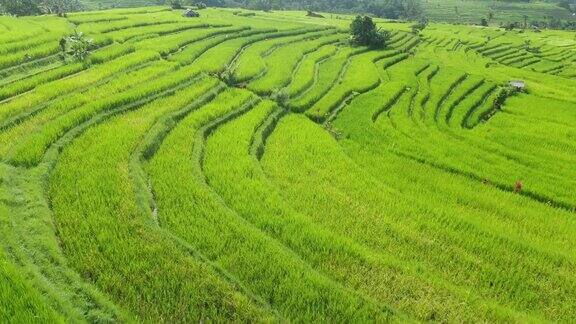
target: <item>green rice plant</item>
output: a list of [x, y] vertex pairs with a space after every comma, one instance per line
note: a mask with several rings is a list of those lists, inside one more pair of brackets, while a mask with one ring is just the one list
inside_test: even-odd
[[[40, 292], [34, 289], [26, 280], [22, 275], [17, 267], [9, 262], [1, 249], [0, 252], [0, 306], [2, 310], [0, 313], [0, 320], [4, 322], [35, 322], [39, 321], [62, 322], [66, 321], [60, 316], [50, 307], [48, 302]], [[4, 212], [0, 209], [0, 213]]]
[[448, 123], [451, 127], [464, 125], [470, 114], [481, 106], [485, 104], [489, 104], [488, 97], [493, 94], [496, 90], [496, 85], [490, 82], [482, 82], [480, 86], [474, 88], [475, 90], [464, 99], [459, 104], [453, 111], [449, 118]]
[[396, 101], [392, 101], [393, 105], [388, 108], [386, 112], [386, 118], [377, 119], [375, 122], [379, 125], [389, 124], [389, 126], [396, 132], [407, 139], [411, 139], [420, 135], [420, 128], [415, 128], [410, 115], [416, 104], [416, 97], [419, 90], [418, 84], [412, 84], [406, 88], [399, 97], [395, 97]]
[[[45, 71], [41, 71], [37, 73], [24, 78], [19, 79], [4, 85], [0, 91], [0, 100], [6, 99], [24, 92], [31, 90], [40, 85], [67, 77], [79, 72], [89, 67], [89, 64], [79, 62], [56, 67]], [[101, 64], [105, 62], [130, 53], [134, 51], [134, 47], [118, 44], [112, 44], [114, 45], [107, 46], [92, 53], [89, 58], [90, 63], [97, 64]]]
[[48, 105], [43, 107], [39, 107], [38, 110], [20, 116], [11, 124], [7, 125], [0, 134], [0, 156], [4, 157], [7, 155], [24, 140], [40, 130], [43, 125], [52, 121], [74, 110], [89, 104], [106, 102], [106, 100], [112, 100], [114, 96], [137, 88], [141, 85], [165, 74], [176, 67], [168, 62], [158, 62], [154, 64], [151, 64], [115, 75], [113, 79], [104, 80], [90, 88], [53, 101]]
[[378, 118], [379, 118], [381, 114], [386, 113], [395, 106], [408, 89], [405, 85], [398, 83], [390, 83], [385, 85], [388, 91], [382, 93], [381, 87], [376, 88], [374, 92], [382, 95], [382, 101], [379, 103], [373, 106], [375, 109], [373, 113], [371, 118], [374, 123]]
[[459, 2], [455, 0], [445, 1], [440, 1], [434, 0], [424, 4], [429, 19], [434, 20], [440, 20], [446, 22], [462, 24], [478, 24], [482, 18], [486, 18], [488, 13], [492, 12], [491, 24], [507, 23], [512, 21], [523, 22], [525, 15], [529, 22], [533, 20], [540, 20], [546, 16], [556, 17], [562, 19], [570, 15], [569, 11], [563, 8], [558, 7], [555, 3], [545, 2], [532, 2], [528, 3], [522, 2], [508, 2], [496, 5], [479, 0], [475, 0], [464, 3]]
[[540, 63], [541, 61], [541, 60], [537, 58], [534, 58], [529, 60], [521, 62], [522, 63], [515, 65], [520, 68], [525, 68], [534, 64]]
[[510, 47], [510, 43], [497, 43], [493, 44], [489, 44], [491, 45], [486, 44], [483, 46], [479, 48], [476, 48], [476, 51], [482, 54], [484, 54], [488, 52], [496, 49], [497, 50], [503, 48], [507, 49], [509, 45]]
[[125, 44], [113, 43], [113, 44], [106, 46], [91, 53], [88, 58], [91, 64], [100, 64], [134, 52], [136, 50], [134, 46], [130, 44]]
[[264, 72], [266, 68], [264, 57], [271, 53], [281, 46], [287, 46], [290, 44], [299, 42], [315, 36], [318, 37], [320, 33], [313, 33], [318, 31], [318, 29], [295, 29], [297, 30], [283, 32], [278, 34], [274, 38], [269, 37], [258, 42], [253, 43], [244, 48], [234, 64], [233, 76], [236, 83], [242, 83], [254, 78]]
[[[431, 306], [424, 290], [431, 289], [436, 294], [442, 294], [446, 300], [458, 299], [456, 292], [449, 292], [433, 283], [427, 283], [406, 273], [408, 266], [399, 273], [393, 274], [389, 273], [402, 265], [391, 257], [378, 254], [368, 254], [365, 250], [351, 242], [339, 238], [310, 222], [305, 215], [299, 214], [286, 205], [262, 172], [254, 155], [246, 155], [246, 151], [254, 142], [254, 136], [258, 136], [260, 125], [264, 125], [263, 119], [274, 110], [274, 104], [265, 101], [259, 104], [249, 112], [223, 125], [214, 131], [208, 139], [203, 166], [209, 184], [239, 215], [279, 240], [320, 271], [340, 280], [343, 284], [352, 286], [375, 299], [390, 302], [393, 296], [404, 295], [390, 290], [396, 288], [395, 282], [402, 281], [411, 292], [422, 297], [399, 302], [397, 306], [423, 318], [429, 317], [433, 309], [443, 308], [438, 304]], [[475, 313], [471, 308], [466, 312]], [[273, 113], [269, 118], [275, 118]], [[383, 288], [377, 288], [381, 284]]]
[[9, 159], [12, 164], [32, 166], [40, 162], [45, 151], [51, 144], [73, 127], [86, 121], [100, 113], [120, 108], [124, 106], [133, 107], [138, 107], [156, 98], [171, 94], [177, 89], [187, 85], [199, 73], [194, 66], [171, 71], [158, 76], [154, 79], [143, 83], [136, 87], [120, 93], [115, 96], [110, 96], [94, 101], [90, 102], [75, 109], [71, 109], [67, 112], [43, 124], [42, 129], [27, 136], [14, 147], [9, 154]]
[[275, 31], [275, 29], [261, 30], [254, 30], [250, 29], [239, 33], [226, 34], [213, 37], [190, 44], [181, 49], [179, 52], [174, 53], [168, 57], [169, 60], [178, 62], [183, 65], [191, 63], [201, 55], [213, 47], [227, 41], [230, 41], [234, 39], [242, 39], [236, 42], [245, 42], [256, 41], [263, 38], [265, 33], [271, 33]]
[[462, 86], [455, 90], [454, 95], [445, 105], [447, 108], [441, 110], [438, 119], [443, 120], [445, 124], [449, 124], [450, 119], [451, 119], [455, 109], [458, 109], [458, 105], [464, 100], [468, 97], [481, 86], [485, 83], [485, 79], [478, 77], [474, 76], [470, 76], [465, 80], [463, 81]]
[[128, 17], [123, 15], [119, 15], [117, 14], [113, 15], [107, 14], [108, 15], [96, 14], [89, 14], [83, 13], [85, 14], [71, 14], [68, 20], [75, 24], [81, 24], [110, 22], [114, 22], [128, 19]]
[[[512, 178], [510, 174], [506, 175], [502, 174], [501, 176], [504, 178], [508, 179], [507, 180], [503, 180], [505, 184], [505, 182], [511, 183], [509, 182], [514, 182], [509, 179]], [[490, 168], [494, 169], [494, 167], [483, 166], [485, 167], [476, 166], [475, 169], [470, 169], [473, 170], [485, 170], [487, 167]], [[510, 152], [499, 152], [499, 154], [504, 154], [502, 155], [507, 157], [504, 159], [510, 159]], [[480, 146], [482, 150], [486, 150], [489, 149], [489, 148], [484, 145], [481, 144], [483, 143], [475, 143], [476, 145], [480, 145], [479, 148]], [[448, 137], [451, 138], [448, 140], [452, 141], [454, 140], [454, 136], [452, 134]], [[446, 139], [442, 139], [436, 146], [436, 148], [439, 144], [446, 141]], [[529, 158], [527, 159], [532, 160], [532, 158], [530, 158], [527, 156], [523, 157], [523, 159]], [[413, 145], [410, 147], [418, 147], [418, 145]], [[449, 163], [456, 163], [456, 161], [454, 160]], [[459, 134], [456, 138], [460, 139], [460, 135]], [[421, 153], [416, 153], [416, 155], [423, 154], [423, 153], [419, 152]], [[476, 171], [470, 171], [468, 172], [476, 173]], [[476, 176], [481, 179], [482, 181], [482, 177], [480, 176]], [[505, 162], [501, 160], [499, 163]], [[493, 151], [496, 149], [494, 148], [491, 149]], [[487, 153], [480, 153], [485, 155]], [[457, 154], [455, 151], [453, 154]], [[564, 203], [558, 203], [562, 205]], [[496, 157], [499, 159], [500, 159], [500, 157]], [[472, 152], [475, 152], [473, 149]], [[506, 187], [504, 184], [503, 187]], [[540, 198], [535, 198], [538, 199], [542, 199]], [[457, 153], [460, 154], [462, 153]], [[472, 153], [475, 154], [477, 153]], [[493, 162], [492, 165], [494, 164]]]
[[249, 28], [243, 27], [225, 27], [223, 28], [206, 28], [202, 29], [171, 34], [164, 37], [162, 37], [162, 42], [155, 38], [147, 39], [134, 44], [137, 49], [152, 50], [159, 52], [164, 57], [168, 56], [171, 53], [177, 52], [181, 48], [189, 44], [211, 37], [223, 34], [232, 34], [244, 31]]
[[220, 38], [215, 46], [210, 46], [214, 43], [210, 42], [204, 43], [200, 46], [195, 48], [199, 56], [193, 62], [197, 70], [200, 70], [210, 74], [220, 74], [228, 70], [233, 62], [244, 46], [263, 40], [271, 35], [258, 33], [251, 33], [249, 37], [233, 38], [226, 40], [227, 36], [223, 42]]
[[482, 97], [482, 101], [478, 104], [473, 106], [466, 114], [462, 120], [461, 127], [466, 128], [472, 128], [476, 125], [480, 123], [484, 116], [486, 116], [491, 113], [492, 110], [495, 109], [495, 102], [501, 93], [500, 88], [496, 85], [491, 85], [490, 92], [486, 92]]
[[508, 52], [511, 50], [516, 50], [516, 52], [519, 48], [519, 46], [511, 44], [507, 45], [508, 44], [501, 45], [503, 46], [480, 52], [484, 55], [493, 58], [498, 55], [504, 53]]
[[434, 124], [439, 116], [437, 113], [442, 105], [449, 97], [453, 91], [465, 79], [465, 75], [451, 69], [443, 69], [441, 68], [434, 78], [430, 85], [430, 97], [424, 109], [424, 119], [427, 125]]
[[430, 98], [430, 80], [433, 79], [433, 75], [437, 72], [434, 66], [433, 68], [429, 62], [423, 62], [421, 66], [423, 66], [414, 72], [417, 79], [416, 84], [417, 90], [412, 103], [410, 107], [408, 112], [410, 116], [412, 121], [418, 128], [420, 130], [425, 127], [423, 122], [425, 106]]
[[409, 55], [405, 53], [403, 53], [398, 55], [386, 57], [386, 58], [379, 61], [378, 64], [382, 66], [383, 69], [387, 69], [396, 64], [400, 62], [401, 62], [409, 57]]
[[521, 68], [531, 64], [536, 63], [541, 61], [541, 59], [532, 57], [531, 54], [528, 54], [523, 56], [517, 57], [511, 60], [507, 60], [506, 59], [505, 64]]
[[248, 88], [253, 91], [261, 95], [269, 95], [275, 89], [280, 89], [285, 87], [291, 80], [295, 74], [294, 71], [305, 55], [325, 45], [334, 43], [342, 39], [342, 35], [331, 35], [326, 37], [321, 37], [317, 39], [307, 40], [293, 44], [283, 45], [264, 58], [264, 62], [267, 68], [265, 74], [253, 81], [249, 83]]
[[409, 38], [409, 33], [397, 31], [396, 31], [391, 34], [390, 42], [389, 40], [388, 46], [393, 46], [404, 41], [408, 38]]
[[[493, 240], [491, 244], [478, 243], [478, 239], [456, 233], [465, 228], [469, 235], [475, 231], [463, 224], [445, 228], [457, 219], [452, 210], [436, 214], [428, 208], [427, 212], [393, 211], [403, 208], [417, 208], [413, 199], [405, 204], [399, 203], [396, 192], [384, 184], [378, 185], [377, 180], [368, 174], [364, 176], [362, 170], [354, 163], [348, 160], [335, 140], [321, 129], [302, 118], [294, 117], [283, 119], [269, 140], [262, 160], [265, 172], [278, 187], [284, 198], [299, 211], [315, 217], [316, 221], [344, 236], [360, 241], [379, 250], [390, 251], [411, 260], [423, 260], [417, 246], [422, 246], [422, 252], [429, 258], [426, 266], [434, 268], [432, 259], [446, 257], [462, 264], [453, 268], [442, 268], [443, 277], [460, 285], [468, 285], [470, 280], [480, 282], [491, 277], [490, 272], [502, 274], [499, 269], [508, 269], [511, 261], [515, 264], [524, 260], [533, 265], [527, 267], [542, 267], [541, 262], [511, 256], [515, 254], [533, 253], [521, 246], [520, 236], [514, 247], [509, 246], [511, 254], [495, 256], [490, 250], [508, 249]], [[529, 271], [505, 276], [496, 283], [502, 289], [515, 291], [521, 285], [524, 292], [546, 289]], [[493, 298], [513, 309], [525, 300], [515, 299], [514, 294], [504, 295], [491, 293], [488, 283], [480, 294], [488, 293], [484, 298]], [[434, 235], [434, 243], [417, 242], [423, 235], [412, 235], [410, 228], [420, 231], [417, 219], [426, 224], [427, 235]], [[548, 268], [548, 274], [554, 277], [555, 287], [561, 289], [565, 298], [571, 293], [561, 285], [568, 284], [560, 273]], [[473, 258], [483, 259], [482, 275], [473, 271], [461, 277], [460, 266], [469, 270], [475, 268]], [[367, 192], [361, 189], [368, 184], [378, 186], [378, 190], [369, 191], [379, 197], [366, 197]], [[556, 296], [552, 289], [546, 293], [547, 304], [553, 305]], [[536, 252], [535, 258], [549, 258], [548, 252]], [[429, 253], [440, 240], [439, 249], [443, 253]], [[432, 229], [436, 219], [442, 219], [445, 214], [447, 221], [440, 221], [437, 228]], [[544, 307], [539, 310], [549, 316], [556, 316]], [[563, 316], [569, 316], [569, 309], [564, 307]], [[392, 147], [388, 142], [377, 151], [382, 152], [383, 147]], [[412, 215], [416, 218], [414, 223], [406, 215]], [[377, 229], [382, 221], [383, 234]], [[481, 231], [476, 233], [481, 236], [490, 235]], [[381, 163], [376, 163], [371, 169], [380, 167]], [[452, 269], [453, 275], [443, 276]], [[375, 209], [371, 211], [366, 210], [374, 204]], [[361, 184], [357, 182], [363, 178], [367, 181]], [[447, 257], [453, 253], [461, 257]], [[467, 258], [466, 254], [476, 256], [471, 259]], [[357, 146], [362, 150], [368, 149], [364, 146]], [[358, 217], [342, 217], [346, 214]], [[543, 300], [541, 295], [534, 299]], [[481, 220], [483, 213], [477, 213]], [[289, 131], [294, 127], [298, 132]], [[450, 246], [458, 246], [454, 251]], [[413, 252], [419, 255], [411, 257]], [[378, 212], [387, 209], [386, 213]], [[369, 167], [363, 163], [363, 168]], [[322, 184], [317, 183], [322, 179]]]
[[[36, 305], [47, 305], [50, 310], [66, 320], [89, 321], [122, 321], [127, 319], [124, 313], [116, 308], [110, 301], [92, 286], [83, 281], [77, 273], [67, 265], [67, 261], [60, 248], [58, 238], [54, 230], [50, 208], [43, 198], [45, 194], [43, 183], [45, 168], [38, 170], [26, 170], [9, 167], [3, 164], [0, 168], [0, 195], [2, 199], [0, 215], [0, 234], [2, 238], [2, 250], [9, 251], [9, 257], [5, 262], [17, 265], [18, 275], [23, 277], [32, 290], [38, 291], [46, 302], [42, 302], [32, 297], [28, 308], [32, 308]], [[10, 317], [18, 318], [18, 314], [5, 314]], [[12, 306], [4, 304], [2, 310], [8, 309]], [[27, 312], [22, 310], [23, 314]]]
[[0, 122], [4, 122], [8, 119], [24, 112], [34, 106], [68, 93], [80, 88], [88, 86], [113, 75], [118, 72], [159, 58], [158, 54], [153, 52], [144, 52], [139, 52], [120, 57], [112, 61], [114, 64], [108, 65], [95, 66], [87, 70], [72, 77], [59, 80], [52, 83], [39, 86], [32, 91], [22, 96], [14, 98], [11, 100], [0, 104]]
[[425, 63], [419, 68], [415, 71], [414, 75], [417, 76], [421, 75], [422, 73], [430, 68], [431, 64], [427, 62], [428, 63]]
[[333, 56], [319, 64], [317, 69], [317, 73], [314, 78], [314, 83], [305, 91], [300, 95], [289, 102], [289, 105], [294, 111], [301, 112], [305, 111], [324, 96], [338, 79], [344, 68], [349, 58], [367, 50], [364, 48], [355, 49], [349, 48], [342, 48]]
[[[248, 11], [240, 15], [231, 8], [205, 8], [197, 18], [183, 17], [181, 11], [162, 6], [25, 17], [0, 16], [0, 322], [424, 322], [569, 322], [576, 317], [576, 218], [575, 88], [576, 44], [572, 32], [547, 29], [506, 31], [501, 28], [432, 23], [415, 35], [409, 22], [375, 19], [376, 24], [392, 33], [387, 49], [376, 51], [347, 46], [342, 40], [354, 16], [343, 14], [312, 17], [301, 11]], [[84, 63], [62, 62], [58, 54], [59, 40], [77, 28], [98, 44]], [[551, 4], [525, 3], [506, 8], [494, 4], [490, 25], [524, 18], [542, 20], [541, 12], [554, 12]], [[478, 23], [485, 2], [439, 4], [432, 0], [429, 15], [447, 15], [451, 21]], [[524, 82], [526, 90], [511, 96], [506, 86], [512, 79]], [[140, 5], [149, 0], [127, 0], [118, 5]]]
[[[241, 113], [251, 101], [251, 93], [239, 90], [231, 90], [219, 96], [210, 104], [185, 118], [167, 137], [151, 160], [148, 168], [159, 211], [158, 218], [160, 223], [200, 251], [210, 259], [242, 282], [265, 302], [289, 319], [298, 320], [313, 320], [318, 318], [383, 319], [390, 315], [387, 311], [353, 293], [347, 291], [324, 276], [314, 271], [282, 245], [275, 242], [258, 230], [249, 225], [240, 217], [221, 203], [219, 198], [206, 184], [201, 168], [204, 151], [202, 143], [218, 124], [230, 120]], [[173, 194], [182, 189], [189, 193], [185, 197]], [[182, 213], [191, 208], [194, 214]], [[309, 305], [315, 305], [315, 311], [309, 309]], [[234, 255], [243, 255], [235, 259]], [[294, 284], [296, 279], [301, 284]], [[191, 129], [194, 135], [189, 136]]]
[[91, 34], [108, 33], [114, 31], [140, 27], [173, 23], [177, 23], [179, 20], [172, 15], [165, 13], [160, 14], [156, 14], [152, 16], [144, 15], [131, 15], [125, 16], [125, 19], [106, 21], [102, 21], [82, 23], [78, 26], [80, 30]]
[[520, 57], [524, 57], [528, 55], [526, 52], [522, 51], [515, 51], [507, 55], [501, 57], [497, 59], [498, 62], [503, 64], [507, 64], [508, 61], [511, 61], [515, 59]]
[[[153, 25], [119, 30], [103, 34], [97, 34], [94, 38], [95, 43], [98, 44], [110, 40], [122, 43], [131, 40], [136, 40], [140, 37], [148, 35], [167, 35], [173, 33], [182, 32], [195, 29], [210, 27], [208, 24], [199, 22], [185, 22], [187, 23], [179, 22], [174, 23], [170, 23], [157, 25]], [[225, 27], [222, 25], [215, 25], [211, 27]]]
[[418, 37], [411, 35], [407, 37], [402, 41], [392, 45], [392, 47], [402, 51], [407, 52], [409, 51], [417, 45], [420, 41]]
[[129, 19], [133, 16], [136, 18], [149, 14], [157, 15], [167, 11], [170, 9], [163, 7], [145, 7], [143, 8], [115, 9], [104, 12], [103, 11], [95, 12], [77, 12], [69, 14], [67, 20], [75, 24], [83, 24], [95, 22], [112, 22]]
[[[258, 319], [264, 321], [272, 320], [275, 316], [255, 301], [231, 278], [210, 263], [201, 255], [170, 233], [153, 224], [151, 215], [143, 214], [134, 197], [135, 189], [129, 168], [130, 156], [147, 131], [163, 114], [180, 109], [191, 104], [218, 83], [214, 79], [197, 82], [178, 91], [174, 95], [148, 104], [135, 111], [115, 117], [104, 123], [90, 128], [62, 151], [51, 177], [49, 194], [63, 248], [71, 265], [88, 281], [93, 283], [106, 293], [121, 306], [130, 309], [135, 319], [150, 321], [188, 320], [195, 321], [208, 318], [217, 321]], [[71, 180], [79, 191], [67, 185]], [[72, 197], [76, 204], [68, 203]]]
[[[380, 81], [380, 75], [374, 62], [381, 58], [386, 52], [373, 51], [357, 55], [351, 58], [350, 62], [345, 68], [339, 79], [330, 90], [305, 113], [315, 120], [322, 122], [341, 102], [354, 93], [362, 93], [373, 89], [379, 85]], [[358, 78], [358, 74], [363, 77]]]
[[306, 55], [299, 64], [292, 75], [291, 81], [286, 88], [289, 97], [296, 97], [312, 85], [317, 74], [318, 66], [321, 62], [332, 56], [337, 51], [337, 47], [334, 45], [326, 45], [313, 52]]
[[[466, 140], [457, 145], [463, 144], [452, 153], [443, 153], [437, 154], [427, 163], [433, 163], [437, 167], [441, 167], [435, 162], [438, 160], [443, 159], [450, 154], [454, 156], [461, 156], [462, 152], [466, 152], [465, 154], [472, 156], [477, 154], [476, 149], [479, 148], [481, 149], [480, 153], [482, 160], [487, 159], [491, 155], [490, 166], [487, 165], [483, 166], [477, 165], [474, 170], [484, 170], [493, 169], [497, 160], [494, 155], [495, 150], [502, 154], [505, 154], [505, 160], [498, 159], [498, 164], [502, 164], [503, 162], [510, 163], [510, 159], [512, 159], [514, 155], [518, 155], [520, 146], [518, 145], [514, 146], [513, 152], [500, 150], [501, 148], [496, 145], [482, 145], [487, 144], [480, 141], [476, 141], [474, 136], [467, 136]], [[428, 153], [425, 154], [423, 144], [430, 145], [436, 152], [447, 142], [451, 143], [446, 148], [453, 148], [457, 144], [459, 140], [462, 140], [462, 136], [467, 134], [458, 134], [458, 137], [454, 137], [451, 133], [448, 137], [441, 136], [436, 143], [436, 141], [431, 141], [431, 134], [429, 134], [425, 137], [427, 140], [412, 144], [404, 149], [410, 149], [410, 151], [415, 148], [415, 154], [422, 156], [428, 155]], [[525, 163], [525, 161], [533, 158], [534, 151], [532, 150], [529, 155], [522, 156], [522, 160], [518, 160], [515, 156], [514, 168], [518, 169]], [[482, 174], [472, 178], [479, 182], [487, 179], [482, 177]], [[445, 168], [451, 172], [456, 172], [457, 168], [451, 167], [447, 167]], [[395, 142], [396, 147], [400, 142], [398, 142], [394, 139], [390, 139], [386, 142]], [[462, 175], [473, 176], [474, 171], [470, 171]], [[504, 136], [499, 132], [498, 136], [505, 137], [509, 137], [510, 134]], [[533, 172], [525, 172], [528, 170], [524, 169], [521, 173], [527, 174]], [[562, 169], [560, 164], [554, 167]], [[343, 136], [347, 137], [351, 135], [345, 133]], [[452, 159], [451, 163], [455, 163], [457, 161]], [[560, 178], [554, 180], [561, 182]], [[359, 129], [367, 129], [365, 126]], [[344, 111], [344, 117], [346, 114], [347, 110]], [[471, 150], [471, 145], [475, 148]], [[506, 188], [504, 186], [500, 187], [498, 188]], [[499, 138], [499, 142], [503, 139]], [[462, 168], [462, 164], [458, 167]], [[507, 129], [510, 127], [503, 127]], [[425, 143], [429, 141], [431, 143]]]
[[32, 50], [37, 47], [47, 45], [45, 44], [51, 42], [56, 43], [59, 39], [59, 35], [50, 33], [49, 34], [39, 35], [17, 42], [9, 43], [0, 48], [0, 54], [3, 55], [26, 53], [27, 51]]
[[436, 103], [436, 107], [434, 107], [434, 119], [436, 123], [437, 123], [442, 113], [442, 108], [445, 104], [448, 99], [454, 96], [454, 94], [461, 86], [464, 81], [468, 79], [469, 75], [467, 74], [462, 74], [452, 83], [448, 85], [448, 89], [439, 97]]
[[516, 47], [511, 47], [511, 48], [498, 53], [495, 55], [490, 56], [491, 59], [498, 61], [507, 57], [518, 53], [519, 51], [520, 50]]
[[60, 37], [67, 34], [73, 30], [67, 21], [54, 16], [34, 17], [15, 17], [1, 16], [0, 23], [8, 29], [0, 37], [0, 43], [3, 44], [2, 49], [0, 49], [0, 53], [4, 54], [14, 52], [14, 50], [31, 48], [44, 43], [49, 39], [53, 39], [57, 41]]
[[37, 71], [41, 71], [57, 65], [63, 65], [60, 55], [49, 55], [49, 56], [19, 64], [2, 70], [0, 70], [0, 76], [4, 82], [10, 82], [10, 80], [17, 80], [35, 73]]
[[50, 43], [41, 44], [35, 47], [22, 51], [14, 53], [1, 55], [0, 58], [0, 69], [4, 69], [25, 63], [52, 55], [57, 54], [60, 48], [57, 42], [48, 42]]
[[21, 94], [27, 91], [31, 90], [40, 85], [66, 77], [75, 73], [77, 73], [85, 69], [86, 65], [82, 63], [75, 63], [66, 65], [33, 75], [27, 78], [18, 80], [2, 86], [0, 90], [0, 100], [4, 100], [11, 97]]
[[576, 51], [574, 50], [566, 50], [564, 51], [550, 55], [550, 54], [545, 56], [546, 59], [558, 62], [561, 62], [573, 60], [576, 56]]

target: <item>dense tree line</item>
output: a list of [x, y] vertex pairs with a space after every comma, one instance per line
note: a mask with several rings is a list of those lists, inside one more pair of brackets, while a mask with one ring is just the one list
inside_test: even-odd
[[378, 17], [394, 19], [415, 19], [423, 16], [423, 7], [422, 0], [208, 0], [204, 2], [209, 6], [230, 7], [240, 7], [259, 10], [273, 10], [285, 9], [351, 13], [369, 13]]
[[568, 21], [552, 18], [547, 19], [549, 20], [533, 20], [527, 23], [525, 22], [509, 22], [505, 24], [501, 24], [500, 27], [506, 30], [513, 30], [517, 29], [520, 30], [529, 29], [537, 31], [543, 29], [571, 30], [576, 30], [576, 21]]
[[43, 14], [63, 14], [67, 12], [81, 10], [81, 5], [79, 0], [0, 0], [0, 13], [3, 13], [18, 16], [23, 16]]

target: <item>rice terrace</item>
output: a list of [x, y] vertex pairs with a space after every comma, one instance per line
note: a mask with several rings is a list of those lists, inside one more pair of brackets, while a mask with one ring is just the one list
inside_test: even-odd
[[75, 9], [38, 5], [21, 12], [22, 6], [59, 0], [0, 0], [0, 149], [0, 323], [233, 322], [362, 323], [371, 322], [576, 322], [576, 2], [453, 0], [396, 0], [395, 4], [414, 4], [390, 15], [392, 0], [370, 0], [370, 7], [342, 7], [341, 1], [275, 2], [161, 3], [154, 0], [74, 1]]

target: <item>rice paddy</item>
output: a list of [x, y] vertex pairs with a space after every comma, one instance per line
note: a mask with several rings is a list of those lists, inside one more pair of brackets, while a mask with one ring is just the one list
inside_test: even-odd
[[[576, 316], [576, 40], [572, 32], [545, 30], [540, 32], [433, 23], [417, 35], [410, 32], [410, 24], [376, 19], [377, 25], [392, 32], [390, 41], [384, 49], [351, 46], [348, 41], [349, 15], [315, 18], [298, 11], [252, 12], [240, 15], [233, 9], [203, 9], [199, 18], [183, 18], [181, 13], [156, 6], [25, 18], [0, 17], [0, 203], [0, 322], [426, 322], [571, 322]], [[87, 61], [60, 61], [58, 41], [76, 29], [95, 41]]]

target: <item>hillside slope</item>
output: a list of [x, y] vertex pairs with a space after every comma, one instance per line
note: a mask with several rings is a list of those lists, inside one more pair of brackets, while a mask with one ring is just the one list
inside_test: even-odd
[[[350, 16], [312, 18], [299, 11], [255, 12], [221, 9], [202, 9], [200, 18], [183, 18], [181, 12], [155, 7], [70, 14], [66, 17], [0, 18], [0, 254], [0, 322], [287, 322], [385, 322], [389, 321], [502, 322], [570, 321], [576, 317], [576, 129], [576, 42], [572, 33], [557, 31], [504, 31], [494, 28], [430, 24], [419, 36], [410, 32], [410, 24], [376, 21], [392, 34], [387, 48], [378, 50], [348, 45]], [[85, 62], [61, 62], [58, 41], [78, 28], [96, 44]], [[511, 79], [526, 85], [521, 93], [509, 88]]]
[[[456, 23], [480, 24], [482, 18], [486, 19], [492, 25], [496, 25], [517, 22], [523, 23], [525, 19], [528, 23], [537, 22], [544, 22], [549, 23], [553, 20], [576, 22], [576, 17], [568, 9], [560, 7], [555, 1], [502, 1], [480, 0], [427, 0], [422, 2], [423, 13], [429, 21]], [[145, 6], [154, 6], [166, 4], [165, 0], [82, 0], [81, 2], [86, 10], [93, 10], [113, 8], [131, 8]], [[304, 5], [297, 2], [272, 1], [275, 7], [287, 9], [304, 9]], [[331, 9], [337, 11], [359, 11], [360, 3], [345, 9]], [[327, 7], [325, 10], [331, 11]]]

